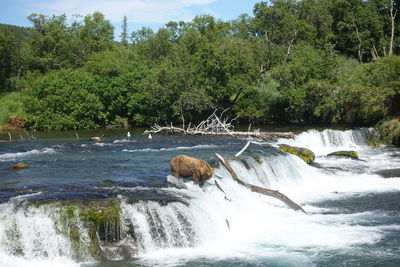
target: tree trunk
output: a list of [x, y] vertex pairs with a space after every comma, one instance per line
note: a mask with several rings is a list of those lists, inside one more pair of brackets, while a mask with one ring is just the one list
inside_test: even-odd
[[277, 199], [281, 201], [291, 208], [296, 211], [299, 210], [305, 213], [306, 213], [302, 207], [294, 202], [285, 195], [276, 190], [273, 190], [264, 188], [246, 183], [244, 181], [240, 180], [238, 176], [231, 166], [230, 165], [222, 156], [217, 153], [215, 153], [215, 155], [218, 159], [229, 172], [234, 180], [240, 184], [251, 190], [251, 191], [270, 196]]
[[355, 29], [357, 38], [358, 40], [358, 55], [359, 61], [362, 65], [363, 62], [362, 57], [362, 40], [361, 40], [358, 28], [355, 23], [354, 18], [353, 21], [353, 25]]
[[397, 13], [397, 9], [395, 12], [394, 9], [394, 0], [391, 0], [391, 7], [390, 11], [391, 21], [391, 35], [389, 51], [389, 55], [392, 55], [393, 53], [394, 33], [395, 35], [395, 20]]

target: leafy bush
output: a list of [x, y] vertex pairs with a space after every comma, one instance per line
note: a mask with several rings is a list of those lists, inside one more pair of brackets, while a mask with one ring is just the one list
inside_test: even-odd
[[399, 103], [400, 97], [400, 56], [390, 56], [379, 59], [373, 62], [361, 65], [357, 72], [347, 80], [347, 84], [340, 93], [340, 101], [345, 113], [347, 112], [354, 111], [355, 115], [354, 119], [359, 122], [370, 124], [378, 121], [388, 116], [397, 115], [400, 111]]
[[400, 146], [400, 118], [395, 119], [387, 120], [380, 122], [377, 127], [380, 134], [380, 135], [382, 142], [395, 145]]
[[105, 109], [99, 98], [95, 93], [98, 86], [93, 78], [85, 72], [78, 70], [62, 70], [58, 71], [53, 71], [35, 82], [30, 92], [30, 96], [25, 103], [30, 116], [28, 118], [28, 123], [32, 128], [42, 130], [54, 130], [83, 129], [96, 128], [105, 126], [106, 122], [106, 118]]
[[10, 116], [15, 116], [20, 119], [25, 119], [27, 115], [26, 111], [25, 110], [23, 101], [27, 98], [26, 97], [24, 93], [20, 92], [12, 92], [14, 93], [9, 93], [4, 95], [0, 97], [0, 127], [5, 124], [9, 122]]

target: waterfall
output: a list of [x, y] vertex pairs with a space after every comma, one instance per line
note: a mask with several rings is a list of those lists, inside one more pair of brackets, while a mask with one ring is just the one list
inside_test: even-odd
[[[191, 182], [185, 182], [186, 189], [178, 189], [173, 187], [157, 189], [159, 195], [172, 194], [176, 196], [177, 201], [165, 203], [154, 201], [133, 201], [121, 195], [118, 200], [120, 207], [118, 223], [118, 228], [114, 224], [114, 217], [107, 217], [106, 222], [102, 221], [103, 226], [90, 217], [92, 211], [87, 208], [88, 204], [68, 203], [30, 204], [29, 199], [35, 197], [31, 195], [18, 197], [0, 205], [1, 212], [0, 221], [0, 253], [21, 256], [27, 259], [44, 257], [52, 259], [64, 257], [81, 261], [93, 261], [98, 257], [96, 249], [102, 250], [100, 257], [109, 257], [113, 259], [123, 258], [128, 253], [140, 254], [167, 248], [192, 248], [225, 239], [230, 230], [235, 229], [236, 224], [234, 218], [239, 216], [233, 203], [240, 202], [241, 209], [247, 209], [243, 204], [254, 199], [253, 194], [242, 188], [231, 179], [225, 169], [221, 167], [215, 170], [215, 174], [224, 179], [214, 178], [201, 188]], [[245, 157], [240, 160], [231, 160], [232, 165], [246, 182], [267, 187], [293, 183], [302, 177], [298, 170], [298, 164], [297, 159], [291, 156], [276, 155], [269, 157], [257, 155]], [[263, 202], [283, 208], [282, 204], [272, 199], [264, 199]], [[224, 192], [220, 191], [214, 183], [214, 179], [223, 188]], [[110, 253], [109, 244], [119, 248]], [[138, 189], [132, 188], [126, 188], [132, 192]], [[107, 231], [112, 231], [111, 236], [117, 236], [112, 238]], [[96, 209], [105, 205], [96, 205]], [[96, 226], [96, 232], [92, 232]], [[289, 180], [284, 181], [282, 177]]]
[[278, 142], [296, 146], [310, 148], [315, 154], [324, 153], [336, 150], [353, 150], [360, 147], [367, 145], [368, 139], [371, 134], [372, 134], [373, 128], [358, 128], [360, 129], [347, 130], [343, 131], [337, 130], [327, 129], [320, 131], [313, 129], [297, 134], [293, 140], [281, 139]]

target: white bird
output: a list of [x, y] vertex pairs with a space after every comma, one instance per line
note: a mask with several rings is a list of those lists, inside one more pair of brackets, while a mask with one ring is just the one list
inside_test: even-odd
[[127, 138], [130, 139], [131, 137], [131, 135], [129, 131], [127, 133]]
[[148, 136], [149, 139], [152, 139], [152, 135], [150, 133]]

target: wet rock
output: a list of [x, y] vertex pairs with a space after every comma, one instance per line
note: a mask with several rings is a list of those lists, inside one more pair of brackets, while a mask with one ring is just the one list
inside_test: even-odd
[[263, 160], [262, 162], [262, 157], [259, 155], [254, 155], [252, 156], [256, 161], [257, 162], [260, 164], [262, 164]]
[[14, 165], [10, 168], [15, 170], [22, 169], [29, 167], [29, 165], [24, 163], [19, 163]]
[[91, 137], [90, 140], [97, 142], [103, 141], [102, 140], [102, 138], [97, 136], [93, 137]]
[[68, 200], [64, 201], [56, 200], [45, 200], [43, 201], [35, 200], [27, 202], [25, 206], [41, 207], [45, 205], [47, 209], [51, 209], [58, 214], [59, 218], [56, 222], [56, 226], [60, 233], [69, 238], [73, 252], [73, 258], [79, 260], [84, 260], [90, 258], [99, 260], [104, 256], [103, 251], [103, 246], [113, 246], [117, 244], [122, 240], [121, 227], [121, 210], [120, 201], [115, 199], [107, 199], [98, 201]]
[[206, 161], [210, 166], [210, 167], [214, 169], [219, 167], [220, 166], [219, 162], [216, 158], [212, 157], [210, 158]]
[[398, 169], [389, 169], [377, 171], [375, 173], [383, 177], [384, 178], [400, 178], [400, 168], [396, 168]]
[[250, 171], [251, 167], [245, 159], [241, 158], [240, 160], [244, 166], [245, 166], [248, 171], [249, 169]]
[[[67, 226], [66, 230], [71, 241], [76, 254], [80, 258], [84, 258], [81, 248], [87, 246], [90, 253], [93, 258], [98, 259], [102, 256], [102, 247], [106, 244], [111, 244], [121, 240], [120, 219], [120, 212], [121, 210], [119, 201], [115, 200], [109, 200], [105, 201], [94, 201], [90, 202], [78, 201], [70, 201], [62, 203], [61, 216], [62, 225]], [[82, 244], [82, 231], [73, 225], [79, 225], [79, 223], [83, 223], [88, 232], [89, 242], [86, 244]]]
[[336, 151], [338, 152], [333, 152], [328, 154], [327, 156], [335, 156], [344, 157], [348, 157], [356, 159], [359, 159], [358, 154], [356, 151]]
[[381, 141], [386, 144], [391, 144], [396, 146], [400, 146], [400, 118], [393, 118], [393, 119], [385, 121], [382, 122], [377, 125], [377, 128], [379, 132]]
[[295, 155], [299, 157], [307, 163], [310, 163], [314, 161], [315, 159], [315, 154], [310, 150], [306, 148], [304, 148], [296, 147], [284, 144], [280, 144], [279, 147], [281, 150], [291, 154]]
[[324, 168], [321, 164], [314, 162], [312, 162], [308, 165], [318, 168]]
[[10, 116], [9, 118], [9, 122], [2, 126], [2, 130], [5, 131], [11, 131], [20, 130], [24, 130], [25, 128], [26, 121], [24, 119], [16, 117], [17, 116]]

